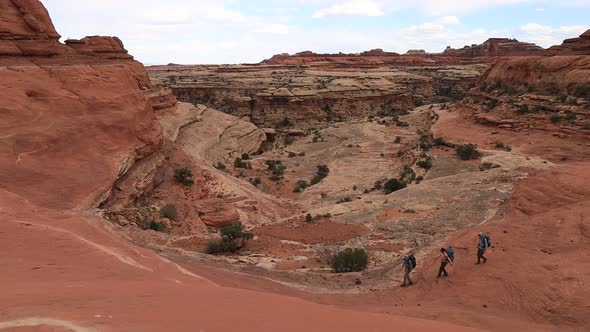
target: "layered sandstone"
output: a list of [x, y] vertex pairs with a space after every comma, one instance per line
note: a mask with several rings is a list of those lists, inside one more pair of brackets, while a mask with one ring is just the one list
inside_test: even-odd
[[546, 53], [544, 49], [532, 43], [520, 42], [516, 39], [502, 38], [490, 38], [483, 43], [478, 45], [476, 44], [470, 46], [466, 46], [460, 49], [453, 49], [449, 47], [443, 52], [443, 55], [461, 58], [469, 58], [473, 59], [482, 58], [491, 58], [501, 56], [516, 56], [542, 54]]
[[553, 55], [590, 55], [590, 30], [588, 30], [579, 36], [579, 37], [567, 39], [560, 45], [554, 46], [548, 49], [548, 52]]

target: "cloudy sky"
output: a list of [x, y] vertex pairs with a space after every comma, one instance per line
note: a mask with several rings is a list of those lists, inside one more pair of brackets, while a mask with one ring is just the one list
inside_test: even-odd
[[469, 44], [480, 43], [489, 37], [509, 37], [536, 43], [544, 47], [560, 44], [563, 39], [577, 36], [590, 27], [590, 0], [340, 0], [155, 0], [42, 0], [49, 11], [58, 30], [64, 38], [80, 38], [87, 35], [113, 35], [121, 37], [130, 53], [146, 64], [184, 63], [234, 63], [257, 62], [279, 53], [294, 53], [308, 49], [319, 53], [358, 52], [376, 48], [403, 53], [409, 49], [424, 49], [431, 52], [441, 52], [448, 45], [457, 48]]

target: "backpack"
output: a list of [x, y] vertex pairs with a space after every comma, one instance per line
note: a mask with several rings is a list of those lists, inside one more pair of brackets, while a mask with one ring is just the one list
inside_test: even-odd
[[482, 237], [487, 245], [488, 249], [489, 248], [493, 245], [492, 244], [491, 238], [489, 234], [485, 232], [483, 232], [482, 235]]
[[407, 266], [409, 266], [411, 270], [415, 268], [417, 263], [416, 264], [416, 259], [414, 255], [410, 255], [406, 257], [406, 262]]
[[447, 248], [446, 251], [446, 253], [451, 262], [455, 261], [454, 260], [454, 249], [450, 248]]

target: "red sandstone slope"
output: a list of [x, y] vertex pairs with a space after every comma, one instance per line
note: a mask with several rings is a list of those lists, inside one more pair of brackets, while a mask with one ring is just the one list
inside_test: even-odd
[[436, 328], [448, 331], [465, 331], [469, 329], [433, 322], [382, 315], [346, 311], [279, 296], [219, 287], [146, 250], [135, 247], [115, 235], [106, 221], [87, 215], [85, 211], [96, 204], [117, 178], [128, 170], [133, 162], [158, 148], [162, 130], [156, 123], [151, 104], [143, 92], [149, 92], [150, 84], [142, 65], [118, 54], [126, 54], [120, 42], [113, 38], [95, 37], [66, 45], [60, 44], [47, 13], [39, 1], [0, 0], [0, 174], [0, 270], [0, 330], [30, 330], [42, 325], [58, 331], [218, 331], [234, 329], [237, 322], [244, 331], [276, 330], [291, 331], [311, 330], [366, 331], [387, 331], [393, 326], [410, 332]]

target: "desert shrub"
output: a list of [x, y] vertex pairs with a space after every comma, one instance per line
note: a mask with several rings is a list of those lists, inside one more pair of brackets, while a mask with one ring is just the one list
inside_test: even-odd
[[266, 160], [265, 163], [266, 164], [268, 169], [270, 170], [274, 170], [278, 167], [282, 165], [282, 161], [280, 160]]
[[526, 114], [530, 112], [528, 105], [524, 104], [526, 105], [521, 105], [516, 111], [516, 113], [521, 115]]
[[576, 119], [576, 114], [572, 112], [567, 112], [565, 117], [563, 118], [567, 121], [571, 121]]
[[505, 145], [505, 144], [501, 142], [497, 142], [495, 146], [496, 146], [496, 148], [502, 149], [509, 152], [513, 150], [512, 149], [511, 146], [507, 145]]
[[486, 104], [487, 106], [487, 111], [490, 111], [496, 108], [498, 104], [498, 100], [494, 99], [492, 99]]
[[394, 143], [399, 144], [401, 142], [401, 138], [400, 136], [396, 136], [395, 141], [394, 139]]
[[463, 144], [465, 145], [460, 145], [456, 146], [456, 153], [459, 157], [459, 158], [463, 160], [467, 160], [478, 159], [480, 155], [479, 151], [477, 150], [477, 146], [473, 144]]
[[159, 212], [161, 216], [169, 219], [174, 220], [177, 218], [177, 210], [174, 204], [166, 204], [165, 206], [161, 208]]
[[424, 177], [422, 176], [417, 176], [415, 180], [416, 184], [418, 184], [424, 180]]
[[368, 255], [365, 249], [361, 248], [352, 249], [347, 247], [346, 249], [337, 253], [332, 259], [331, 265], [334, 272], [339, 273], [354, 272], [358, 272], [363, 271], [367, 268], [368, 262]]
[[244, 160], [250, 160], [250, 158], [249, 154], [245, 153], [243, 155], [242, 153], [241, 159]]
[[317, 183], [321, 182], [322, 179], [326, 178], [329, 174], [330, 171], [328, 166], [326, 165], [318, 165], [316, 175], [312, 178], [311, 183], [313, 185], [317, 184]]
[[436, 146], [444, 146], [448, 144], [445, 140], [445, 139], [441, 137], [437, 137], [433, 139], [433, 145]]
[[245, 230], [241, 222], [237, 221], [229, 225], [222, 227], [220, 231], [221, 239], [217, 240], [213, 240], [208, 243], [205, 248], [205, 252], [208, 254], [214, 254], [224, 252], [236, 252], [243, 248], [248, 243], [246, 242], [254, 237], [253, 233]]
[[409, 127], [409, 123], [403, 121], [397, 120], [396, 121], [396, 125], [399, 127]]
[[422, 159], [417, 162], [417, 166], [418, 166], [427, 170], [431, 168], [432, 168], [433, 164], [432, 163], [432, 158], [429, 156], [427, 156], [423, 159]]
[[296, 192], [300, 192], [304, 190], [309, 186], [307, 182], [304, 180], [298, 180], [295, 187], [293, 191]]
[[353, 185], [352, 189], [354, 190], [352, 191], [356, 191], [358, 188], [358, 186], [357, 185]]
[[556, 83], [552, 83], [548, 85], [545, 90], [547, 91], [545, 92], [551, 95], [555, 95], [559, 94], [560, 90]]
[[290, 145], [294, 143], [295, 141], [295, 139], [294, 138], [290, 136], [286, 136], [283, 141], [284, 145]]
[[258, 177], [254, 178], [251, 178], [249, 181], [252, 185], [257, 186], [260, 184], [261, 184], [261, 179]]
[[400, 190], [406, 187], [405, 183], [395, 178], [393, 178], [389, 180], [383, 185], [383, 189], [385, 192], [385, 194], [389, 194], [396, 191]]
[[399, 179], [402, 183], [406, 184], [406, 185], [410, 183], [415, 180], [416, 175], [414, 171], [410, 166], [406, 165], [405, 164], [404, 168], [400, 174]]
[[557, 97], [556, 100], [562, 103], [564, 103], [567, 99], [567, 95], [561, 95]]
[[427, 135], [421, 135], [419, 142], [419, 146], [421, 150], [428, 151], [432, 146], [431, 140], [429, 136]]
[[305, 152], [301, 152], [300, 151], [299, 156], [305, 156], [306, 155]]
[[581, 84], [576, 87], [573, 94], [577, 97], [580, 98], [590, 98], [590, 84]]
[[226, 165], [220, 162], [219, 162], [215, 164], [214, 167], [219, 170], [224, 170], [226, 169]]
[[396, 152], [396, 155], [398, 158], [403, 156], [404, 155], [404, 151], [400, 150]]
[[240, 158], [236, 158], [234, 161], [234, 167], [237, 168], [241, 168], [252, 169], [252, 167], [250, 163], [249, 162], [245, 162]]
[[353, 199], [349, 196], [347, 196], [337, 201], [336, 204], [340, 204], [348, 202], [351, 202], [352, 200]]
[[383, 183], [386, 181], [382, 180], [377, 180], [374, 184], [373, 189], [376, 190], [382, 190], [383, 188]]
[[288, 156], [289, 158], [293, 158], [297, 156], [298, 155], [294, 152], [290, 152], [292, 151], [288, 152]]
[[552, 116], [551, 114], [550, 121], [553, 123], [557, 123], [561, 121], [562, 119], [562, 117], [558, 114], [553, 114]]
[[293, 124], [288, 117], [284, 117], [279, 123], [278, 125], [281, 127], [289, 127], [293, 125]]
[[308, 213], [305, 218], [305, 220], [307, 223], [311, 223], [313, 222], [313, 218], [311, 214], [309, 213]]
[[184, 185], [185, 186], [191, 186], [194, 184], [193, 175], [192, 171], [190, 169], [186, 168], [178, 168], [174, 170], [174, 177], [176, 181]]

